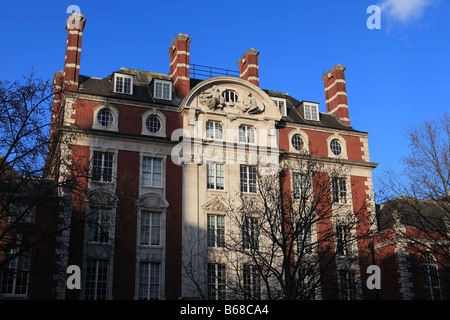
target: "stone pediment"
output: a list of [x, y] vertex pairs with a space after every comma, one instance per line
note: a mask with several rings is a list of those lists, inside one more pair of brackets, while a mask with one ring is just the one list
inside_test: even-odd
[[160, 195], [156, 193], [146, 193], [141, 196], [137, 201], [137, 206], [140, 208], [149, 208], [164, 209], [170, 206], [169, 205], [169, 204], [166, 199], [165, 199]]
[[208, 211], [225, 212], [227, 209], [228, 208], [227, 204], [223, 201], [223, 199], [218, 197], [214, 197], [214, 198], [210, 200], [202, 206], [203, 209]]
[[118, 197], [117, 196], [114, 192], [110, 192], [109, 190], [97, 189], [92, 189], [88, 191], [86, 195], [85, 200], [91, 208], [92, 207], [115, 207], [119, 201]]

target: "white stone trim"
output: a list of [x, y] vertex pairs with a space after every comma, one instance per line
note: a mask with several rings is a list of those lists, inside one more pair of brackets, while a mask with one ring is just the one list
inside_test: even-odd
[[[142, 115], [142, 124], [141, 133], [142, 135], [153, 136], [162, 137], [166, 137], [166, 118], [164, 114], [160, 112], [155, 108], [152, 108], [146, 112]], [[156, 115], [159, 119], [161, 123], [161, 127], [159, 131], [155, 133], [150, 132], [147, 128], [146, 124], [146, 120], [149, 115]]]
[[347, 93], [343, 91], [340, 91], [338, 92], [332, 97], [330, 99], [326, 100], [326, 103], [328, 103], [335, 99], [337, 96], [342, 95], [347, 96]]
[[344, 83], [345, 85], [345, 80], [343, 79], [336, 79], [332, 84], [325, 88], [325, 91], [327, 91], [338, 83]]
[[[93, 122], [92, 129], [104, 130], [109, 131], [118, 132], [119, 112], [117, 108], [107, 102], [107, 103], [100, 104], [93, 108]], [[108, 127], [103, 126], [99, 123], [97, 118], [99, 111], [100, 111], [105, 108], [108, 108], [111, 112], [113, 116], [113, 123]]]
[[348, 110], [348, 105], [344, 104], [340, 104], [334, 108], [330, 111], [326, 112], [330, 114], [332, 113], [336, 113], [334, 112], [337, 111], [337, 109], [342, 108], [347, 108]]

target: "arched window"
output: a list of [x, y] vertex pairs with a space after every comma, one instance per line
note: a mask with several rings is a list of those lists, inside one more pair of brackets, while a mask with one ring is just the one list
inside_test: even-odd
[[432, 254], [425, 252], [421, 258], [422, 274], [424, 287], [425, 299], [430, 300], [441, 300], [441, 292], [438, 271], [436, 261]]

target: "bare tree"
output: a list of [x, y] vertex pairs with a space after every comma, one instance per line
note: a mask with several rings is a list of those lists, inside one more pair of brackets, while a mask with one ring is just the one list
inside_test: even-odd
[[[82, 134], [75, 129], [68, 133], [64, 125], [64, 107], [57, 109], [52, 108], [53, 98], [65, 99], [72, 94], [62, 90], [55, 90], [52, 84], [36, 77], [35, 71], [31, 70], [29, 74], [20, 81], [13, 82], [0, 80], [0, 270], [5, 278], [18, 276], [17, 262], [25, 270], [30, 271], [30, 257], [36, 267], [34, 272], [49, 275], [44, 282], [53, 283], [55, 275], [61, 275], [61, 283], [65, 282], [67, 263], [66, 257], [68, 251], [70, 230], [75, 227], [84, 228], [85, 223], [91, 226], [86, 227], [91, 230], [98, 210], [115, 204], [118, 200], [111, 196], [106, 203], [100, 199], [88, 196], [87, 181], [90, 176], [90, 159], [73, 160], [67, 146]], [[95, 210], [85, 211], [74, 220], [71, 197], [77, 196]]]
[[414, 230], [414, 232], [403, 233], [403, 237], [417, 253], [429, 252], [435, 256], [439, 264], [448, 271], [450, 271], [449, 237], [450, 215], [450, 116], [446, 112], [436, 120], [426, 120], [419, 126], [411, 126], [408, 132], [409, 145], [410, 151], [408, 155], [402, 158], [403, 171], [399, 172], [388, 170], [378, 182], [384, 204], [381, 212], [386, 212], [390, 216], [385, 215], [381, 217], [388, 228], [394, 220]]
[[208, 250], [208, 246], [196, 247], [202, 235], [192, 236], [191, 241], [185, 241], [185, 255], [189, 258], [184, 261], [185, 272], [194, 283], [193, 289], [199, 289], [201, 298], [208, 298], [205, 282], [211, 281], [216, 275], [206, 270], [208, 263], [220, 263], [226, 266], [226, 282], [222, 279], [217, 279], [227, 293], [226, 298], [237, 299], [320, 299], [339, 289], [334, 286], [338, 277], [348, 277], [339, 282], [349, 287], [341, 287], [341, 299], [359, 298], [359, 278], [352, 271], [359, 270], [357, 241], [371, 234], [370, 224], [363, 230], [356, 231], [359, 219], [364, 219], [370, 198], [361, 207], [355, 209], [352, 203], [349, 183], [345, 177], [349, 174], [349, 169], [340, 163], [327, 162], [308, 154], [303, 154], [294, 159], [284, 159], [277, 171], [268, 174], [263, 165], [252, 167], [250, 174], [255, 178], [249, 180], [248, 184], [235, 195], [223, 200], [227, 207], [226, 211], [227, 227], [221, 233], [207, 230], [206, 241], [212, 241], [216, 243], [214, 250]]

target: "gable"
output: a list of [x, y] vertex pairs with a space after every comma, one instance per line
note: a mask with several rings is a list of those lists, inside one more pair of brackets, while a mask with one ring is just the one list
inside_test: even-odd
[[247, 118], [255, 120], [280, 120], [282, 116], [272, 99], [262, 90], [258, 87], [247, 81], [239, 78], [226, 77], [215, 77], [201, 82], [195, 86], [181, 104], [181, 110], [188, 108], [194, 108], [204, 113], [208, 113], [221, 114], [232, 120], [239, 118]]

